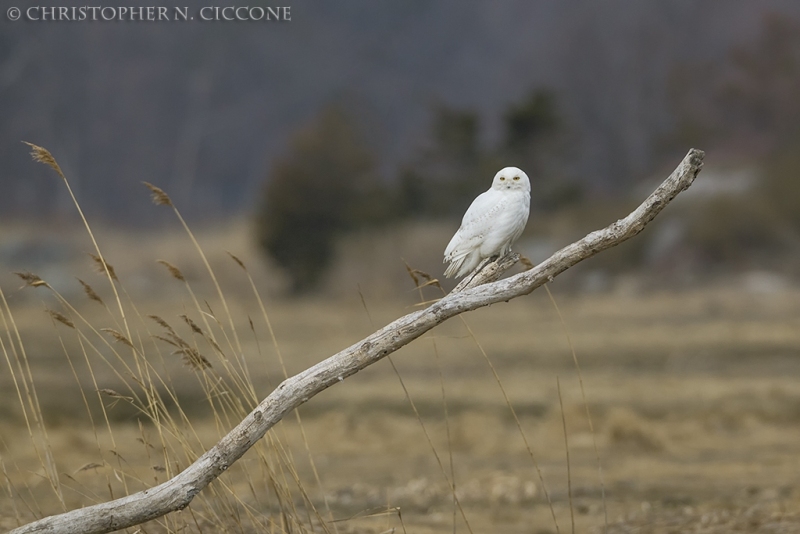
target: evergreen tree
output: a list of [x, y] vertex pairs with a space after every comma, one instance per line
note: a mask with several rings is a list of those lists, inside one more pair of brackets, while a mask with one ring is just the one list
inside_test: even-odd
[[274, 163], [264, 190], [258, 213], [257, 231], [260, 244], [288, 273], [291, 279], [293, 292], [298, 293], [314, 289], [333, 258], [336, 238], [344, 232], [365, 225], [373, 224], [387, 216], [387, 203], [383, 188], [377, 178], [372, 155], [351, 121], [339, 107], [329, 107], [322, 112], [314, 122], [297, 133], [291, 141], [288, 153]]

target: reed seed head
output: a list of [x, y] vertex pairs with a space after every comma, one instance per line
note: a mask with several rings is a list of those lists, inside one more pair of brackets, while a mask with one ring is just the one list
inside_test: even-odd
[[164, 265], [168, 270], [172, 276], [180, 281], [185, 282], [186, 280], [180, 269], [165, 260], [157, 260], [157, 263]]
[[127, 337], [121, 333], [111, 328], [102, 328], [101, 330], [111, 335], [116, 341], [128, 346], [131, 348], [135, 348], [131, 341]]
[[229, 256], [244, 270], [247, 271], [247, 270], [243, 262], [236, 256], [230, 252], [226, 251]]
[[76, 471], [74, 472], [77, 473], [89, 470], [96, 469], [104, 467], [104, 464], [100, 463], [92, 462], [93, 463], [88, 463], [83, 466]]
[[201, 328], [190, 318], [186, 315], [182, 314], [182, 315], [178, 316], [183, 319], [190, 327], [192, 331], [198, 334], [203, 335], [203, 332]]
[[153, 202], [157, 205], [165, 205], [175, 208], [169, 196], [161, 189], [148, 182], [142, 182], [151, 192], [151, 197]]
[[74, 329], [75, 327], [73, 322], [61, 313], [57, 311], [49, 309], [46, 309], [46, 311], [54, 320], [58, 321], [67, 326]]
[[101, 304], [101, 305], [105, 305], [103, 301], [90, 285], [80, 279], [78, 279], [84, 290], [88, 298]]
[[109, 388], [104, 388], [97, 390], [100, 393], [113, 398], [132, 400], [132, 397], [125, 396], [114, 390]]
[[25, 286], [33, 287], [44, 286], [48, 286], [48, 284], [38, 276], [28, 271], [22, 272], [15, 272], [15, 274], [25, 282]]
[[169, 332], [174, 335], [175, 333], [173, 329], [164, 319], [159, 316], [155, 315], [148, 315], [148, 317], [154, 321], [160, 326]]
[[119, 281], [116, 274], [113, 266], [105, 261], [104, 259], [94, 254], [90, 253], [90, 255], [95, 263], [96, 270], [101, 274], [105, 274], [107, 270], [109, 276], [115, 281]]
[[22, 142], [31, 147], [31, 155], [34, 161], [47, 165], [54, 169], [65, 182], [66, 178], [56, 160], [48, 150], [40, 146], [24, 141]]
[[406, 263], [405, 264], [407, 272], [414, 282], [417, 289], [429, 286], [434, 286], [442, 290], [440, 282], [429, 274], [421, 270], [413, 268]]
[[533, 262], [531, 260], [524, 256], [520, 255], [520, 263], [524, 266], [525, 270], [529, 270], [533, 268], [535, 266]]
[[184, 347], [173, 352], [173, 354], [183, 354], [182, 358], [185, 364], [195, 370], [204, 370], [212, 367], [212, 366], [208, 359], [199, 353], [196, 349], [189, 347]]

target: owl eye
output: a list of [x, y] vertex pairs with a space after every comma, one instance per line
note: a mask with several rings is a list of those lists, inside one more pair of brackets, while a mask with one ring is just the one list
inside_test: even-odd
[[505, 181], [505, 177], [502, 177], [501, 175], [500, 179], [501, 181]]
[[515, 180], [513, 181], [519, 181], [520, 179], [520, 177], [519, 176], [515, 176], [513, 179]]

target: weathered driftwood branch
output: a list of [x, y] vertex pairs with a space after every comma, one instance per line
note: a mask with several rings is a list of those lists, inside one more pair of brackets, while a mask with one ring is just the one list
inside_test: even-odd
[[473, 272], [469, 274], [452, 290], [451, 295], [484, 284], [498, 280], [503, 274], [520, 260], [521, 256], [517, 253], [509, 252], [509, 253], [492, 261], [484, 260]]
[[[692, 149], [673, 173], [630, 215], [560, 250], [532, 269], [502, 280], [473, 287], [460, 288], [425, 309], [406, 315], [346, 349], [283, 382], [236, 427], [216, 445], [174, 478], [153, 488], [102, 504], [87, 507], [42, 519], [14, 530], [13, 534], [41, 532], [56, 533], [104, 533], [135, 525], [186, 507], [197, 494], [244, 454], [249, 448], [288, 413], [322, 391], [376, 362], [422, 335], [444, 321], [461, 313], [528, 294], [575, 264], [636, 235], [678, 194], [691, 185], [702, 166], [704, 152]], [[513, 256], [498, 259], [495, 264], [511, 261], [507, 269], [517, 260]], [[475, 281], [484, 277], [480, 272]]]

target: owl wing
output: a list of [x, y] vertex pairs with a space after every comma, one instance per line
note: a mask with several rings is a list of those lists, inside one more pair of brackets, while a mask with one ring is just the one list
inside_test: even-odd
[[492, 227], [496, 214], [502, 211], [508, 201], [507, 196], [498, 191], [490, 189], [477, 197], [470, 206], [464, 216], [460, 227], [446, 248], [444, 258], [445, 262], [453, 262], [458, 261], [479, 248]]

